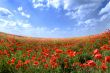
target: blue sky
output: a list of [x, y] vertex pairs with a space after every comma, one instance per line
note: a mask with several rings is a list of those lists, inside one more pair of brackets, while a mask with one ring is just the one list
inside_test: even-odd
[[88, 35], [97, 34], [102, 32], [110, 28], [110, 0], [0, 0], [0, 32], [4, 32], [13, 34], [26, 36], [39, 37], [50, 37], [54, 38], [71, 37], [84, 36]]

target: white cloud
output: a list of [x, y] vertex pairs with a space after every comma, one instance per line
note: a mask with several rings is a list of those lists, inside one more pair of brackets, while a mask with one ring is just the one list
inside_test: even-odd
[[41, 7], [39, 8], [48, 7], [46, 8], [52, 7], [58, 9], [61, 7], [62, 7], [64, 11], [65, 9], [67, 13], [65, 15], [69, 16], [74, 19], [80, 20], [84, 19], [89, 18], [92, 13], [96, 10], [97, 10], [100, 5], [101, 5], [104, 0], [88, 0], [90, 1], [86, 0], [32, 0], [32, 1], [34, 8], [36, 8]]
[[[25, 20], [13, 19], [13, 18], [15, 15], [12, 17], [7, 19], [8, 15], [7, 17], [0, 18], [0, 32], [4, 32], [13, 34], [26, 36], [41, 37], [46, 37], [51, 36], [52, 38], [53, 35], [51, 34], [54, 34], [60, 29], [58, 28], [54, 27], [56, 28], [41, 27], [38, 26], [34, 27], [28, 22]], [[11, 11], [7, 11], [10, 12], [11, 14]], [[8, 10], [7, 8], [6, 10]], [[56, 36], [55, 34], [54, 37], [55, 36]]]
[[23, 12], [21, 12], [21, 15], [27, 17], [25, 18], [30, 18], [30, 15]]
[[61, 0], [47, 0], [47, 6], [50, 7], [51, 6], [57, 9], [59, 8], [61, 4]]
[[0, 16], [9, 16], [7, 17], [13, 16], [13, 13], [8, 10], [8, 9], [1, 7], [0, 8]]
[[14, 20], [10, 19], [6, 20], [8, 19], [2, 19], [1, 17], [0, 22], [1, 28], [10, 28], [19, 27], [25, 29], [33, 27], [31, 26], [32, 25], [24, 21], [20, 20]]
[[[35, 36], [41, 35], [47, 32], [47, 28], [41, 27], [33, 27], [32, 25], [27, 22], [20, 20], [14, 20], [8, 19], [10, 20], [0, 19], [0, 31], [8, 33], [10, 33], [18, 35], [32, 36]], [[35, 35], [33, 35], [33, 34], [34, 34]]]
[[[16, 19], [13, 19], [16, 15], [12, 13], [9, 9], [4, 8], [0, 7], [0, 16], [2, 16], [2, 17], [0, 17], [0, 31], [7, 32], [8, 33], [9, 32], [9, 33], [13, 33], [14, 32], [15, 34], [18, 34], [19, 32], [18, 31], [20, 31], [20, 29], [26, 30], [32, 27], [32, 25], [27, 22], [25, 20], [20, 20], [16, 18]], [[12, 17], [10, 17], [11, 15]], [[5, 18], [4, 15], [5, 15]], [[3, 12], [1, 13], [1, 12]], [[13, 16], [12, 15], [13, 15]], [[10, 17], [10, 18], [9, 17]], [[22, 31], [21, 32], [22, 32]], [[15, 33], [16, 32], [16, 33]]]
[[95, 8], [95, 4], [83, 4], [85, 5], [81, 5], [71, 10], [70, 11], [69, 9], [65, 15], [69, 16], [70, 18], [75, 19], [79, 22], [80, 21], [88, 19], [91, 15], [97, 8]]
[[71, 5], [71, 0], [64, 0], [63, 4], [64, 2], [64, 8], [65, 10], [69, 10], [69, 6]]
[[32, 0], [32, 1], [34, 8], [36, 8], [41, 7], [39, 8], [48, 7], [46, 8], [52, 7], [58, 9], [61, 7], [68, 12], [64, 15], [68, 15], [72, 17], [70, 18], [76, 18], [74, 19], [78, 18], [76, 19], [82, 19], [86, 17], [84, 16], [88, 17], [86, 16], [90, 17], [87, 15], [89, 15], [95, 11], [102, 3], [104, 0], [88, 0], [90, 1], [86, 0]]
[[21, 15], [27, 18], [30, 18], [31, 16], [31, 15], [24, 12], [22, 7], [20, 7], [22, 6], [18, 7], [18, 10]]
[[99, 13], [99, 15], [100, 15], [104, 13], [110, 13], [110, 1], [104, 8], [103, 7]]
[[56, 27], [50, 31], [48, 32], [52, 33], [56, 32], [60, 30], [60, 28]]
[[34, 8], [45, 7], [47, 6], [44, 4], [44, 2], [46, 0], [32, 0], [33, 6]]
[[[90, 33], [88, 32], [93, 33], [93, 32], [95, 33], [97, 29], [97, 31], [101, 30], [101, 31], [107, 28], [108, 28], [106, 24], [108, 23], [109, 25], [110, 21], [110, 14], [104, 14], [103, 16], [99, 17], [97, 12], [98, 10], [101, 6], [105, 0], [44, 0], [46, 1], [42, 0], [41, 2], [37, 2], [41, 0], [36, 0], [36, 3], [35, 0], [34, 0], [33, 4], [38, 6], [36, 8], [40, 7], [41, 8], [48, 7], [46, 8], [52, 7], [56, 9], [59, 9], [60, 7], [63, 8], [64, 12], [65, 10], [65, 15], [70, 17], [70, 18], [74, 20], [72, 21], [76, 21], [75, 25], [73, 22], [73, 26], [75, 26], [70, 28], [73, 28], [73, 32], [77, 31], [77, 33], [83, 31], [81, 32], [86, 31], [83, 33], [87, 32]], [[109, 12], [110, 10], [109, 11], [110, 7], [109, 8], [110, 4], [110, 1], [106, 6], [106, 7], [101, 10], [101, 13]], [[99, 26], [100, 24], [100, 28]], [[91, 31], [92, 30], [94, 31]]]
[[24, 9], [21, 7], [22, 6], [18, 7], [18, 11], [22, 11]]
[[110, 0], [106, 5], [105, 7], [100, 10], [99, 15], [101, 15], [99, 20], [101, 23], [102, 24], [106, 26], [106, 29], [110, 29]]
[[38, 2], [44, 2], [46, 0], [32, 0], [33, 3]]
[[58, 9], [61, 5], [62, 4], [62, 0], [32, 0], [33, 6], [35, 8], [41, 8], [48, 7], [46, 8], [52, 7]]
[[110, 21], [110, 13], [105, 13], [107, 14], [102, 15], [100, 19], [100, 21], [106, 21], [106, 20]]
[[84, 20], [88, 18], [93, 14], [96, 9], [97, 11], [98, 6], [99, 8], [100, 3], [84, 3], [86, 4], [77, 5], [74, 9], [74, 7], [67, 8], [68, 10], [66, 14], [64, 15], [67, 15], [74, 19], [80, 20]]
[[94, 19], [88, 19], [84, 21], [79, 21], [78, 24], [75, 25], [78, 27], [82, 27], [83, 26], [82, 30], [84, 27], [84, 29], [86, 28], [90, 29], [88, 28], [92, 28], [98, 25], [97, 22], [98, 24], [98, 20], [93, 18]]
[[82, 32], [83, 34], [81, 35], [84, 35], [86, 33], [93, 34], [91, 33], [96, 33], [97, 32], [98, 33], [100, 29], [100, 33], [103, 29], [104, 30], [109, 27], [106, 26], [106, 23], [108, 22], [104, 21], [100, 21], [100, 18], [95, 18], [98, 17], [96, 13], [97, 9], [100, 8], [100, 7], [102, 4], [104, 0], [65, 0], [65, 4], [64, 2], [65, 6], [64, 4], [64, 9], [68, 11], [67, 12], [65, 15], [66, 15], [73, 19], [73, 20], [77, 20], [75, 21], [78, 23], [74, 24], [73, 31]]
[[39, 3], [37, 4], [32, 5], [34, 6], [34, 8], [44, 7], [46, 6], [41, 3]]

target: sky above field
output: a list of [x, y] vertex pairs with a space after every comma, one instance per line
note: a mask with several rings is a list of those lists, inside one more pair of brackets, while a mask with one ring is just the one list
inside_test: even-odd
[[110, 28], [110, 0], [0, 0], [0, 32], [4, 32], [13, 34], [26, 36], [39, 37], [50, 37], [54, 38], [69, 37], [73, 37], [90, 35], [100, 33]]

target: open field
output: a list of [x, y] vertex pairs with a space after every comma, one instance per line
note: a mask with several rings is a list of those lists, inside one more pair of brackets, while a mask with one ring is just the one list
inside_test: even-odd
[[100, 34], [88, 36], [71, 38], [36, 38], [20, 36], [12, 35], [10, 34], [0, 33], [0, 73], [110, 73], [110, 32], [109, 30], [105, 32]]

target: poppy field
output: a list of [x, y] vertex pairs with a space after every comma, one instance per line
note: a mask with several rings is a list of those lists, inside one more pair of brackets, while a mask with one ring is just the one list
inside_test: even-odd
[[47, 38], [43, 39], [44, 38], [37, 38], [25, 37], [0, 33], [0, 73], [110, 73], [110, 32], [109, 30], [105, 32], [100, 34], [89, 36], [74, 38], [55, 39], [49, 38], [51, 39]]

